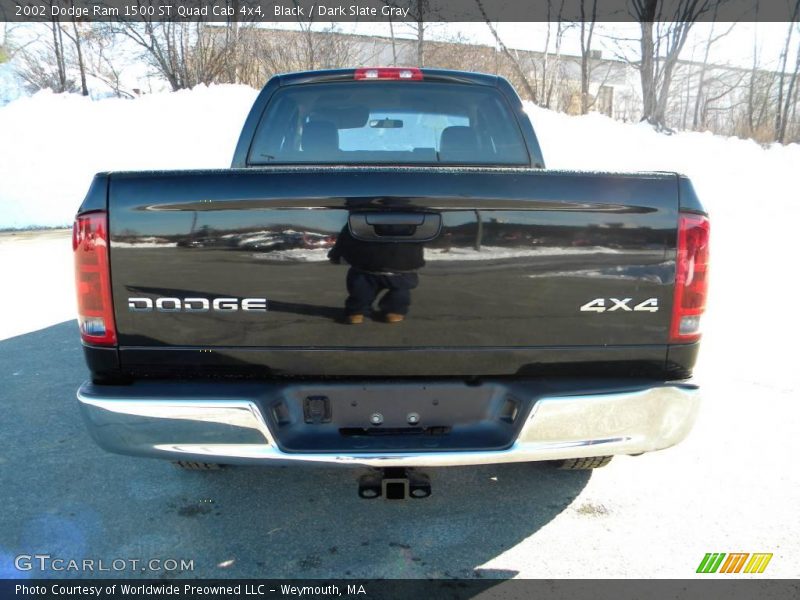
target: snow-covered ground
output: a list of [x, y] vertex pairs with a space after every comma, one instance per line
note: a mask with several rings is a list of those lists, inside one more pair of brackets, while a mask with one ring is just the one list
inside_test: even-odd
[[70, 233], [64, 230], [42, 232], [0, 232], [0, 276], [3, 282], [0, 295], [0, 340], [33, 331], [74, 318], [77, 313], [74, 289], [74, 273]]
[[112, 170], [137, 170], [228, 167], [242, 124], [258, 91], [245, 86], [216, 86], [180, 92], [147, 95], [134, 100], [116, 99], [92, 100], [79, 95], [44, 92], [18, 99], [0, 108], [0, 229], [45, 226], [69, 226], [95, 172]]

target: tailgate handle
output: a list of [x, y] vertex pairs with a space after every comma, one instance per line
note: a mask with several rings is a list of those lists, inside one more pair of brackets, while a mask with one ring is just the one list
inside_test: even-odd
[[351, 213], [349, 219], [349, 228], [353, 237], [363, 241], [399, 241], [420, 242], [431, 241], [437, 237], [441, 229], [441, 215], [436, 213], [408, 212], [404, 213], [394, 212], [366, 212], [362, 213]]
[[393, 213], [383, 213], [365, 214], [366, 222], [370, 225], [413, 225], [417, 226], [421, 225], [425, 222], [426, 216], [424, 213]]

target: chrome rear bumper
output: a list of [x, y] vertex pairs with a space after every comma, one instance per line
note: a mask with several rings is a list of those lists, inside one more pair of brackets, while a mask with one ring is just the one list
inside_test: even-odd
[[123, 454], [233, 464], [285, 463], [296, 462], [359, 465], [377, 467], [432, 467], [538, 461], [608, 455], [635, 454], [671, 447], [687, 436], [694, 422], [700, 400], [698, 387], [690, 383], [668, 383], [630, 391], [544, 396], [537, 398], [511, 446], [503, 450], [471, 451], [353, 452], [317, 453], [284, 451], [278, 446], [251, 386], [234, 386], [224, 395], [204, 391], [201, 385], [186, 390], [176, 383], [173, 387], [127, 386], [96, 386], [86, 382], [79, 390], [77, 396], [88, 427], [95, 441], [106, 450]]

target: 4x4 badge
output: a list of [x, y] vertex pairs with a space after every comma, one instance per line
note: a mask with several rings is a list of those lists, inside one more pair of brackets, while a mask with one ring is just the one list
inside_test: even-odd
[[[622, 311], [658, 312], [658, 298], [649, 298], [631, 307], [628, 303], [634, 302], [633, 298], [624, 298], [620, 299], [616, 298], [595, 298], [580, 307], [580, 311], [601, 313], [605, 312]], [[605, 303], [607, 299], [609, 304]]]

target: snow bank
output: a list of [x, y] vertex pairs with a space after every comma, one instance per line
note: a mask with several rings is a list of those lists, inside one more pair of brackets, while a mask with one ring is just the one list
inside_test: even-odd
[[0, 109], [0, 229], [70, 225], [94, 173], [109, 170], [167, 169], [228, 167], [239, 133], [257, 91], [245, 86], [211, 86], [173, 93], [147, 95], [135, 100], [109, 99], [95, 101], [76, 95], [43, 92], [14, 101]]
[[797, 195], [794, 172], [800, 165], [800, 144], [776, 145], [765, 148], [753, 141], [696, 132], [681, 132], [671, 135], [659, 133], [647, 124], [625, 124], [598, 114], [575, 117], [557, 113], [528, 104], [526, 108], [538, 135], [547, 166], [553, 168], [629, 171], [676, 171], [690, 176], [703, 204], [712, 212], [724, 206], [726, 210], [750, 210], [754, 200], [780, 205], [795, 204]]
[[[75, 95], [57, 95], [45, 92], [13, 101], [0, 110], [0, 229], [69, 225], [95, 171], [112, 170], [228, 167], [241, 126], [258, 91], [248, 87], [227, 85], [196, 88], [190, 91], [149, 95], [133, 100], [108, 99], [95, 101]], [[699, 133], [658, 134], [647, 126], [620, 123], [599, 115], [572, 117], [527, 104], [527, 108], [536, 128], [549, 168], [613, 170], [676, 170], [690, 175], [704, 203], [713, 212], [723, 205], [727, 211], [750, 211], [753, 201], [769, 202], [771, 206], [790, 206], [796, 198], [794, 171], [800, 163], [800, 146], [763, 148], [754, 142]]]

